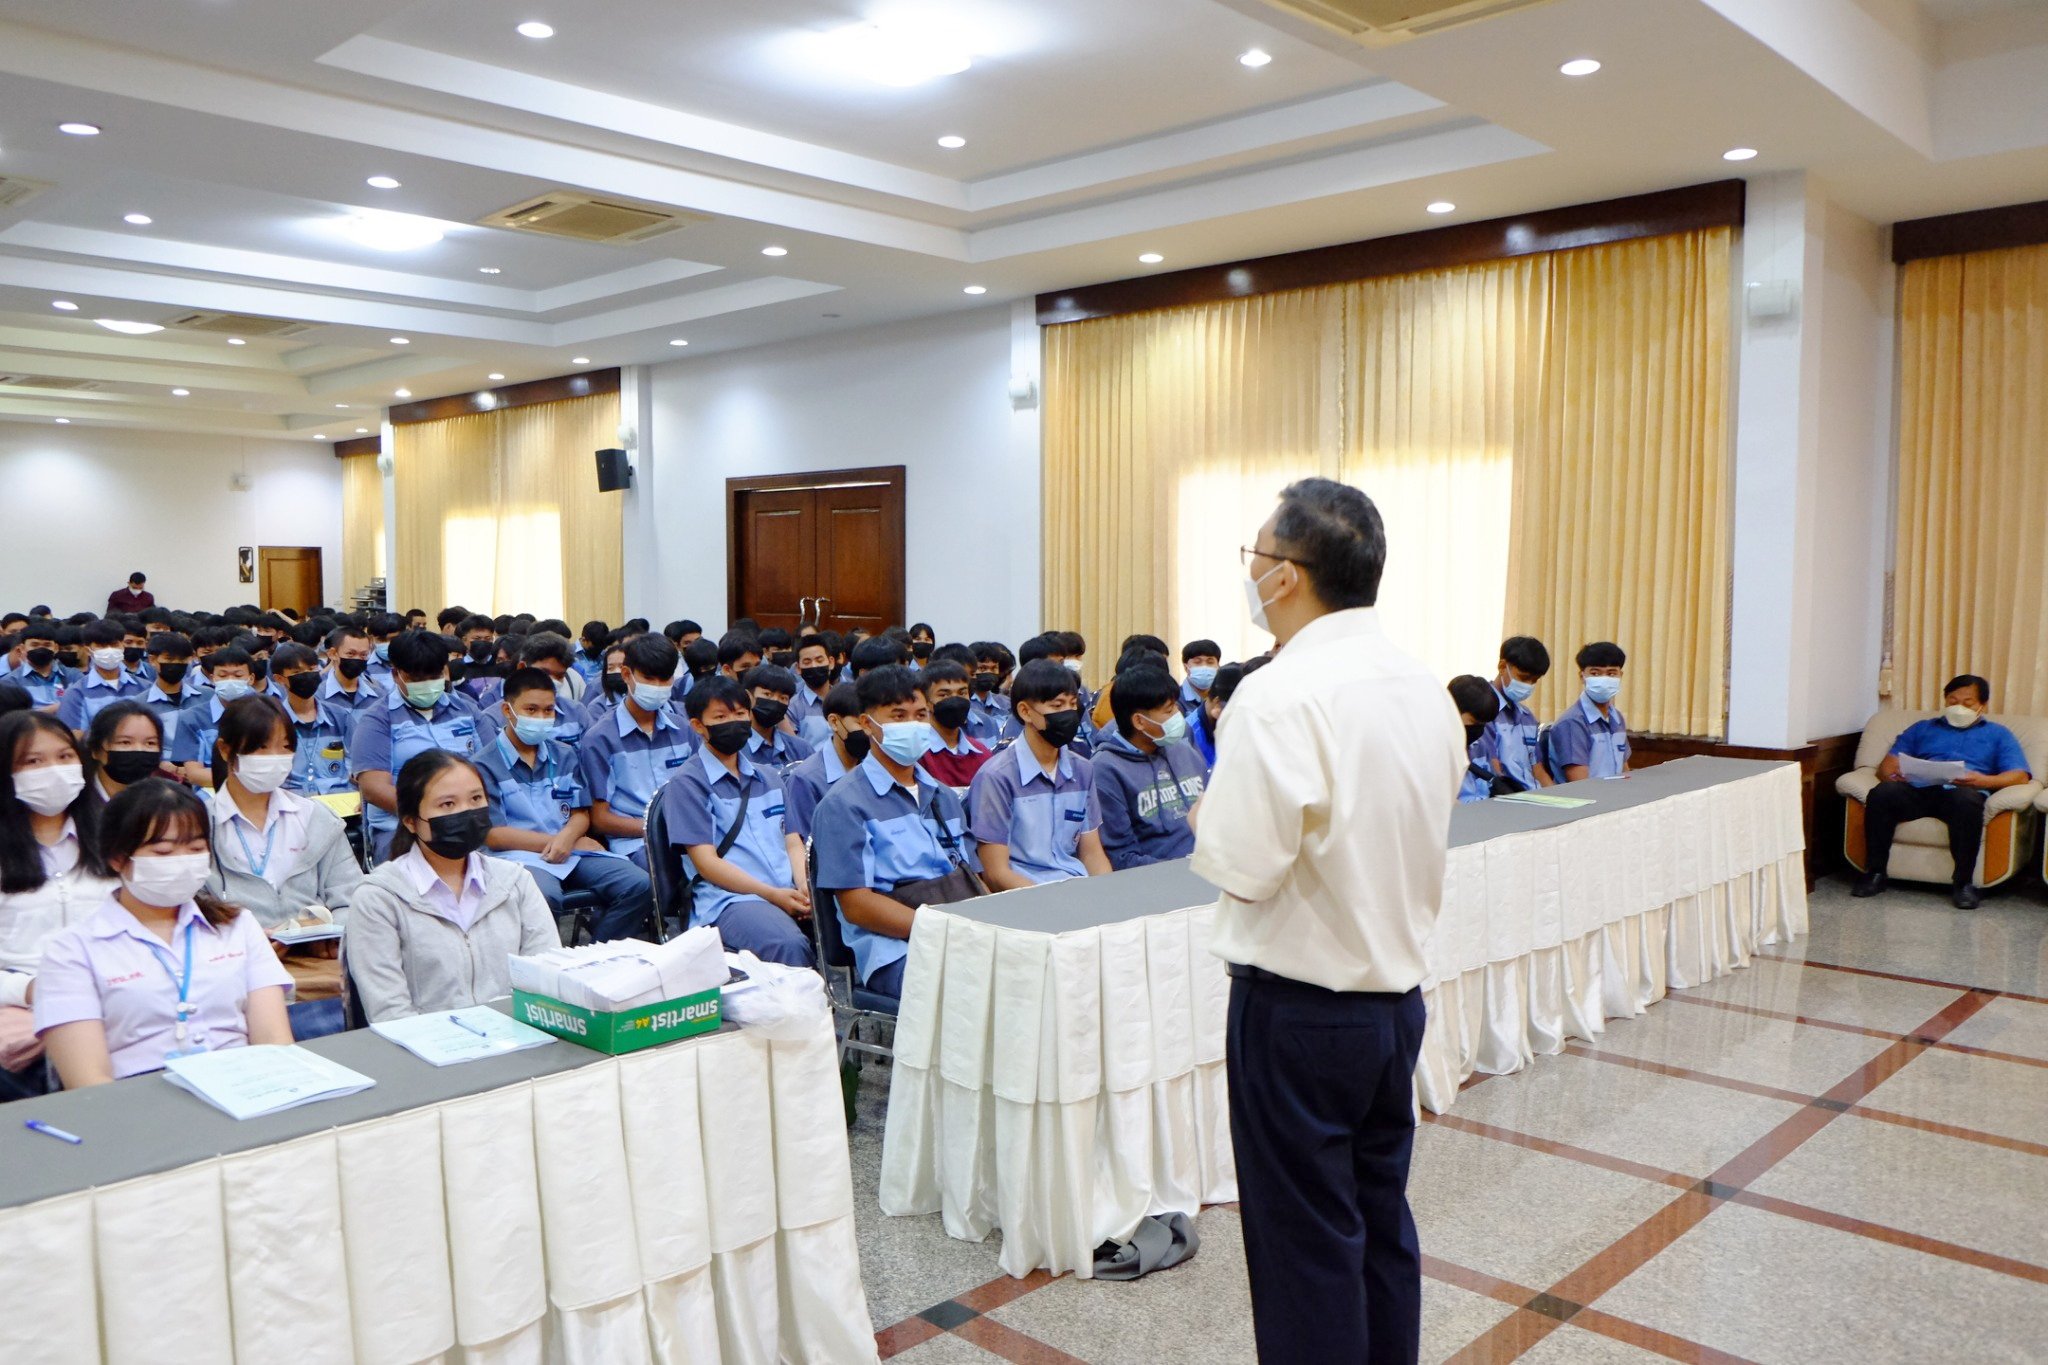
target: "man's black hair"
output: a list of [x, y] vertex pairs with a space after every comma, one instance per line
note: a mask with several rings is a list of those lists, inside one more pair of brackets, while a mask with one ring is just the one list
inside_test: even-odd
[[1142, 664], [1128, 669], [1120, 669], [1111, 685], [1111, 708], [1119, 734], [1128, 740], [1134, 733], [1132, 717], [1138, 713], [1151, 711], [1178, 699], [1179, 685], [1165, 668], [1156, 664]]
[[168, 630], [152, 636], [145, 648], [146, 654], [151, 657], [171, 656], [186, 657], [192, 653], [192, 642], [188, 637], [177, 632]]
[[1600, 667], [1626, 667], [1626, 655], [1619, 645], [1609, 642], [1596, 642], [1585, 645], [1576, 656], [1576, 666], [1581, 669]]
[[1057, 633], [1047, 632], [1026, 640], [1019, 648], [1016, 656], [1020, 667], [1048, 658], [1054, 654], [1065, 655], [1062, 642]]
[[1221, 659], [1221, 648], [1216, 641], [1209, 639], [1197, 639], [1189, 641], [1182, 647], [1181, 658], [1184, 667], [1197, 657], [1207, 657]]
[[1127, 649], [1120, 655], [1114, 673], [1118, 677], [1128, 669], [1140, 667], [1155, 667], [1166, 668], [1170, 657], [1163, 648], [1156, 650], [1141, 644]]
[[901, 643], [884, 635], [864, 640], [853, 648], [850, 661], [856, 680], [869, 671], [902, 665], [907, 654]]
[[1170, 655], [1169, 647], [1161, 637], [1152, 634], [1138, 633], [1126, 636], [1119, 649], [1119, 657], [1128, 655], [1135, 649], [1143, 649], [1162, 656]]
[[1516, 636], [1508, 639], [1501, 645], [1499, 657], [1513, 668], [1535, 679], [1545, 676], [1551, 668], [1551, 660], [1548, 650], [1540, 640], [1527, 636]]
[[574, 649], [566, 636], [550, 632], [535, 632], [520, 638], [517, 653], [518, 662], [524, 667], [530, 667], [545, 659], [558, 662], [566, 669], [573, 664]]
[[1450, 682], [1448, 689], [1454, 704], [1461, 713], [1471, 716], [1474, 722], [1482, 725], [1489, 724], [1498, 716], [1500, 701], [1490, 682], [1472, 675], [1461, 675]]
[[719, 649], [718, 644], [707, 637], [701, 635], [682, 648], [681, 657], [691, 676], [699, 677], [716, 671], [719, 665]]
[[447, 666], [451, 653], [447, 640], [441, 635], [423, 628], [403, 632], [389, 642], [388, 661], [392, 669], [414, 680], [425, 681], [441, 676]]
[[927, 692], [934, 685], [941, 682], [956, 682], [964, 685], [969, 682], [969, 670], [956, 661], [939, 659], [935, 656], [920, 672], [920, 678]]
[[1064, 696], [1079, 697], [1079, 685], [1072, 671], [1049, 660], [1041, 659], [1021, 666], [1011, 686], [1010, 695], [1013, 705], [1026, 702], [1041, 705]]
[[1991, 685], [1985, 678], [1975, 675], [1959, 675], [1948, 682], [1943, 689], [1944, 697], [1963, 688], [1975, 686], [1980, 704], [1988, 706], [1992, 697]]
[[80, 642], [89, 647], [121, 646], [126, 634], [125, 628], [119, 623], [111, 620], [97, 620], [83, 627]]
[[501, 699], [510, 704], [516, 697], [529, 692], [543, 690], [554, 696], [554, 680], [545, 672], [537, 668], [521, 667], [513, 670], [504, 680]]
[[762, 689], [788, 697], [794, 697], [801, 686], [794, 672], [776, 665], [758, 665], [746, 672], [740, 680], [741, 686], [750, 694], [757, 689]]
[[1297, 563], [1324, 606], [1333, 611], [1375, 606], [1386, 558], [1385, 530], [1378, 510], [1363, 491], [1331, 479], [1311, 478], [1295, 482], [1282, 491], [1273, 536], [1278, 553]]
[[757, 634], [732, 629], [721, 637], [718, 643], [718, 662], [721, 667], [729, 667], [750, 653], [758, 657], [763, 653]]
[[874, 668], [860, 675], [855, 687], [860, 712], [865, 712], [910, 701], [921, 696], [918, 674], [899, 664], [892, 663]]
[[835, 716], [848, 717], [858, 716], [861, 712], [858, 687], [850, 683], [843, 683], [831, 688], [823, 700], [822, 714], [828, 718]]
[[971, 672], [974, 662], [974, 657], [970, 648], [964, 643], [950, 642], [934, 649], [930, 663], [951, 662]]
[[675, 646], [664, 637], [656, 633], [643, 633], [624, 644], [624, 664], [643, 677], [658, 681], [666, 681], [673, 678], [679, 666], [680, 656]]
[[684, 700], [684, 710], [687, 718], [700, 719], [713, 702], [723, 702], [728, 706], [743, 712], [751, 712], [752, 700], [746, 688], [729, 677], [718, 675], [704, 681], [693, 687]]
[[757, 636], [758, 643], [763, 652], [790, 648], [794, 642], [788, 631], [777, 627], [770, 627], [759, 632]]

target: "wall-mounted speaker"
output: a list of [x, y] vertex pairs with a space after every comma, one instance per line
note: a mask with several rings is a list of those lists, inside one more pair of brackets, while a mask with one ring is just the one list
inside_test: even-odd
[[632, 482], [632, 471], [626, 450], [619, 448], [598, 449], [595, 454], [599, 490], [607, 492], [630, 489]]

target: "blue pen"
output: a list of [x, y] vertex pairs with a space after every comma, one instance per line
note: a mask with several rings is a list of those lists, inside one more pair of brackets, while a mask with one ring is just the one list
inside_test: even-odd
[[81, 1145], [84, 1138], [36, 1119], [26, 1119], [23, 1126], [32, 1131], [75, 1145]]
[[447, 1017], [450, 1022], [467, 1031], [489, 1042], [491, 1038], [487, 1032], [451, 1013]]

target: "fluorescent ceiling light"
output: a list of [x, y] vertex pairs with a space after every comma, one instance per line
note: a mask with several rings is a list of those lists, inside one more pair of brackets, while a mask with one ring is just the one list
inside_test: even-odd
[[1746, 161], [1757, 157], [1758, 152], [1755, 148], [1740, 147], [1729, 150], [1723, 154], [1723, 159], [1732, 162]]
[[139, 212], [132, 212], [125, 215], [123, 221], [129, 224], [137, 226], [148, 226], [154, 221], [150, 216]]
[[673, 347], [685, 347], [690, 344], [687, 339], [679, 339], [671, 339], [668, 344]]
[[394, 396], [403, 399], [410, 398], [412, 395], [410, 389], [400, 388], [395, 391]]
[[966, 139], [958, 135], [946, 135], [938, 138], [938, 145], [943, 148], [951, 150], [962, 148], [966, 146]]
[[417, 250], [439, 243], [445, 235], [440, 224], [431, 219], [398, 213], [367, 211], [342, 221], [341, 230], [351, 240], [362, 246], [378, 251], [397, 252]]
[[591, 363], [589, 357], [573, 357], [571, 363], [577, 365], [587, 365]]
[[51, 306], [56, 310], [66, 312], [74, 312], [78, 310], [79, 305], [69, 300], [54, 300]]
[[69, 135], [85, 137], [96, 136], [100, 134], [102, 130], [98, 125], [84, 122], [65, 122], [58, 125], [59, 131]]
[[549, 25], [543, 22], [535, 21], [529, 21], [518, 24], [515, 31], [522, 36], [534, 39], [545, 39], [554, 36], [555, 30]]
[[1601, 70], [1602, 64], [1597, 60], [1589, 58], [1580, 58], [1565, 62], [1559, 69], [1561, 74], [1570, 77], [1581, 77], [1593, 74]]
[[399, 337], [395, 336], [389, 339], [391, 344], [401, 346], [410, 344], [410, 339], [406, 337]]
[[501, 273], [501, 268], [492, 266], [479, 267], [479, 273], [494, 276]]
[[401, 187], [401, 182], [394, 178], [386, 175], [376, 175], [368, 178], [366, 182], [368, 186], [382, 190], [393, 190]]
[[336, 409], [345, 410], [350, 406], [345, 403], [337, 403], [333, 405]]
[[1148, 252], [1140, 255], [1138, 259], [1141, 264], [1158, 264], [1163, 262], [1164, 258], [1162, 254], [1155, 252]]
[[1456, 205], [1449, 201], [1435, 201], [1426, 206], [1429, 213], [1438, 215], [1447, 214], [1455, 211]]
[[1238, 59], [1241, 65], [1253, 69], [1261, 68], [1271, 63], [1273, 59], [1271, 55], [1262, 49], [1255, 47], [1244, 52]]
[[785, 257], [788, 253], [786, 248], [778, 246], [770, 246], [762, 249], [761, 255], [772, 257]]
[[226, 343], [232, 346], [241, 346], [246, 345], [245, 340], [240, 338], [228, 338]]
[[986, 287], [978, 285], [965, 286], [963, 292], [969, 295], [984, 295], [987, 291]]
[[852, 73], [884, 85], [900, 88], [910, 87], [969, 70], [971, 55], [945, 35], [925, 30], [863, 23], [831, 34], [829, 39], [841, 66]]
[[491, 373], [486, 377], [491, 381], [495, 382], [505, 380], [505, 375], [501, 373]]
[[183, 388], [174, 388], [170, 391], [173, 396], [181, 397], [190, 396], [190, 390]]
[[71, 419], [62, 417], [54, 418], [55, 424], [71, 424]]
[[97, 325], [114, 332], [126, 335], [149, 335], [164, 330], [163, 325], [134, 321], [102, 318], [95, 320]]
[[368, 428], [356, 428], [355, 433], [359, 435], [368, 434]]

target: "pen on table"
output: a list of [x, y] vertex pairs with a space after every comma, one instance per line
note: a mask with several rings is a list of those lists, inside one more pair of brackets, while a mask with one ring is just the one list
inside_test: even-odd
[[487, 1041], [491, 1040], [488, 1032], [462, 1019], [458, 1015], [451, 1013], [447, 1017], [450, 1022], [467, 1031]]
[[84, 1138], [36, 1119], [26, 1119], [23, 1126], [30, 1130], [62, 1141], [74, 1145], [82, 1144]]

